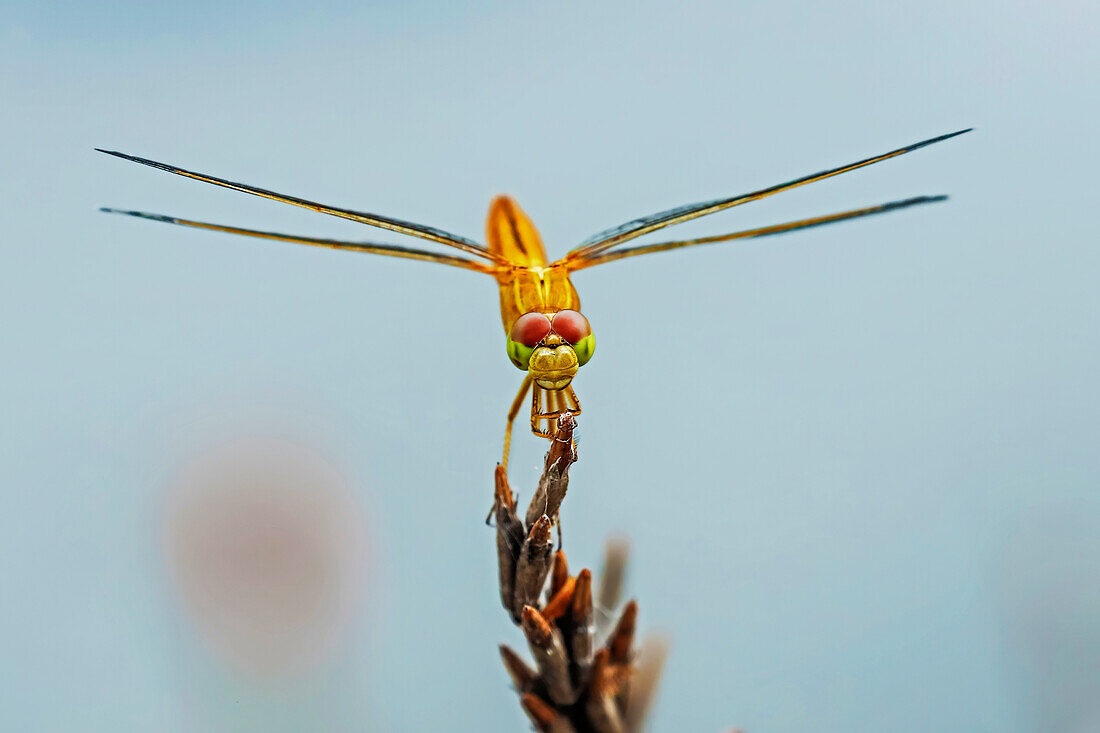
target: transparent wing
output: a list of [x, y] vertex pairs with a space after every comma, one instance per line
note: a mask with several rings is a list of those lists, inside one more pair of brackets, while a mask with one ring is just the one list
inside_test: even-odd
[[100, 152], [196, 180], [255, 195], [265, 198], [416, 237], [453, 247], [476, 256], [495, 261], [500, 260], [482, 245], [465, 237], [427, 226], [369, 213], [334, 207], [207, 175], [190, 171], [166, 164], [118, 152], [95, 148]]
[[657, 230], [781, 192], [880, 162], [968, 132], [973, 128], [969, 128], [926, 140], [889, 152], [836, 168], [816, 173], [784, 183], [749, 193], [721, 199], [686, 205], [630, 221], [595, 235], [569, 252], [562, 260], [573, 263], [577, 260], [593, 257], [622, 243]]
[[939, 202], [948, 199], [943, 195], [936, 196], [922, 196], [838, 213], [720, 235], [684, 240], [664, 242], [612, 251], [574, 262], [570, 266], [570, 270], [578, 270], [625, 258], [699, 245], [775, 235], [872, 215], [894, 211], [916, 205]]
[[104, 208], [100, 211], [131, 216], [178, 225], [278, 241], [369, 253], [438, 263], [488, 273], [493, 270], [490, 265], [465, 258], [422, 250], [391, 245], [297, 236], [265, 231], [248, 229], [191, 220], [151, 213]]

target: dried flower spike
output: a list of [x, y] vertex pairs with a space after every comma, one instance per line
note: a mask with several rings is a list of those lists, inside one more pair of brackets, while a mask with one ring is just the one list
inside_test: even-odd
[[535, 694], [526, 693], [521, 696], [521, 704], [537, 729], [547, 733], [551, 731], [554, 721], [562, 716], [551, 706]]
[[503, 662], [516, 690], [521, 693], [529, 692], [537, 678], [537, 673], [528, 666], [516, 652], [506, 645], [501, 644], [499, 648]]
[[568, 472], [569, 468], [577, 459], [572, 437], [576, 419], [568, 412], [559, 416], [556, 437], [552, 442], [546, 455], [543, 472], [526, 514], [525, 520], [528, 527], [543, 514], [556, 519], [568, 488], [569, 477]]
[[[626, 544], [621, 541], [609, 543], [598, 597], [605, 605], [597, 605], [592, 572], [585, 568], [571, 578], [564, 553], [552, 551], [552, 533], [568, 482], [568, 470], [576, 458], [572, 437], [575, 420], [568, 414], [559, 417], [557, 438], [552, 444], [524, 523], [516, 515], [514, 497], [501, 470], [494, 481], [502, 600], [524, 633], [535, 664], [530, 667], [511, 648], [501, 645], [500, 652], [506, 669], [521, 698], [521, 704], [537, 730], [552, 733], [640, 733], [644, 716], [652, 703], [665, 652], [661, 643], [642, 652], [635, 668], [634, 641], [638, 607], [632, 600], [622, 611], [604, 647], [595, 652], [596, 620], [608, 621], [623, 584]], [[548, 585], [547, 603], [539, 611], [539, 602]]]
[[564, 584], [551, 598], [541, 612], [550, 622], [554, 622], [565, 614], [569, 608], [575, 585], [575, 578], [569, 577]]
[[569, 663], [560, 631], [553, 627], [539, 611], [531, 606], [525, 606], [522, 611], [522, 627], [539, 671], [540, 678], [544, 683], [551, 700], [560, 705], [569, 705], [576, 701], [578, 691], [572, 684], [569, 672]]
[[591, 573], [588, 569], [584, 569], [577, 575], [570, 606], [570, 614], [573, 632], [571, 640], [571, 650], [575, 663], [584, 670], [591, 662], [593, 647], [593, 611], [591, 581]]
[[551, 577], [550, 595], [555, 596], [569, 578], [568, 565], [564, 552], [559, 549], [555, 554]]
[[608, 642], [608, 646], [612, 663], [624, 664], [629, 662], [630, 651], [633, 641], [637, 612], [637, 602], [632, 600], [624, 608], [619, 621]]
[[635, 731], [640, 730], [645, 719], [654, 702], [663, 667], [668, 654], [668, 641], [662, 638], [646, 638], [637, 655], [636, 670], [631, 681], [630, 691], [627, 696], [625, 717], [628, 730]]
[[494, 493], [494, 509], [496, 517], [498, 564], [500, 594], [502, 605], [518, 620], [517, 612], [514, 605], [516, 569], [520, 553], [525, 537], [523, 526], [516, 514], [514, 497], [508, 485], [507, 476], [502, 466], [498, 465], [495, 472]]
[[629, 552], [629, 544], [625, 539], [617, 538], [606, 543], [604, 561], [600, 576], [600, 584], [596, 599], [598, 607], [609, 612], [618, 605], [624, 583], [626, 562]]
[[512, 608], [517, 616], [525, 605], [536, 605], [549, 572], [553, 554], [551, 520], [544, 514], [531, 527], [520, 551], [516, 569], [514, 595]]
[[622, 733], [624, 727], [621, 715], [614, 698], [615, 691], [607, 683], [609, 676], [609, 649], [603, 648], [595, 656], [585, 709], [589, 723], [599, 733]]

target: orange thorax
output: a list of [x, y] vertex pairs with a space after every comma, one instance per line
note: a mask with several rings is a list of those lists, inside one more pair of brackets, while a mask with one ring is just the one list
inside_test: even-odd
[[579, 297], [569, 278], [569, 270], [562, 264], [548, 264], [541, 238], [529, 218], [509, 196], [497, 196], [491, 203], [487, 223], [487, 239], [490, 250], [504, 258], [507, 262], [497, 264], [494, 273], [499, 286], [502, 322], [506, 333], [510, 331], [513, 323], [519, 316], [531, 311], [552, 313], [565, 309], [580, 310]]

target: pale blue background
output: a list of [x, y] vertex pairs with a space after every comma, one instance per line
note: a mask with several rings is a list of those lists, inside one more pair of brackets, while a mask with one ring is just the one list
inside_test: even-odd
[[[883, 165], [707, 219], [680, 230], [707, 234], [922, 194], [951, 193], [949, 203], [775, 239], [632, 260], [576, 277], [599, 350], [575, 383], [586, 412], [564, 528], [574, 564], [595, 563], [606, 535], [625, 531], [633, 541], [631, 592], [642, 601], [642, 625], [674, 640], [653, 729], [715, 731], [1086, 731], [1100, 696], [1100, 451], [1100, 254], [1096, 194], [1098, 104], [1095, 2], [924, 2], [916, 3], [390, 3], [28, 3], [6, 6], [0, 20], [0, 307], [3, 317], [0, 455], [0, 727], [9, 730], [511, 730], [525, 725], [499, 667], [494, 644], [521, 641], [496, 604], [491, 533], [481, 525], [505, 410], [520, 377], [504, 356], [494, 288], [486, 277], [441, 267], [242, 240], [98, 214], [104, 204], [324, 236], [400, 238], [130, 165], [91, 151], [108, 146], [328, 202], [412, 219], [480, 238], [488, 198], [502, 190], [519, 197], [556, 254], [601, 228], [672, 205], [756, 188], [973, 124], [977, 132]], [[323, 452], [350, 477], [371, 533], [369, 593], [339, 651], [311, 677], [274, 690], [235, 676], [198, 646], [166, 576], [157, 531], [165, 483], [178, 462], [225, 436], [281, 434]], [[517, 488], [528, 494], [543, 445], [521, 434], [512, 466]]]

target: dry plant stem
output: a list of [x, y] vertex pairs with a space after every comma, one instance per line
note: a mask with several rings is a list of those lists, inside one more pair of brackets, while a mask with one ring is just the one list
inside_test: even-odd
[[[558, 419], [557, 434], [546, 456], [545, 467], [526, 513], [526, 524], [518, 518], [515, 500], [502, 467], [495, 473], [495, 510], [501, 602], [523, 631], [536, 665], [530, 667], [509, 646], [500, 646], [501, 659], [520, 697], [522, 707], [537, 730], [553, 733], [635, 733], [642, 729], [644, 715], [652, 702], [665, 650], [658, 644], [658, 653], [642, 652], [636, 673], [633, 646], [638, 607], [633, 601], [623, 609], [603, 648], [596, 649], [597, 621], [608, 624], [622, 586], [626, 551], [625, 542], [609, 544], [605, 572], [597, 596], [591, 571], [584, 569], [571, 577], [564, 552], [553, 553], [552, 534], [568, 484], [568, 471], [576, 456], [572, 438], [575, 420], [567, 413]], [[598, 596], [604, 607], [593, 602]]]
[[502, 604], [506, 610], [513, 614], [513, 618], [518, 622], [518, 612], [514, 609], [516, 566], [525, 537], [524, 529], [515, 512], [515, 499], [508, 484], [506, 472], [502, 466], [498, 465], [495, 472], [494, 507], [496, 517], [499, 578], [500, 591]]
[[538, 610], [531, 606], [524, 606], [522, 614], [522, 626], [543, 682], [552, 701], [561, 705], [569, 705], [576, 701], [577, 691], [572, 684], [569, 672], [569, 662], [560, 630], [552, 626]]
[[542, 611], [547, 620], [552, 622], [557, 620], [565, 614], [569, 607], [573, 595], [576, 578], [569, 577], [558, 591], [552, 593], [551, 597]]
[[526, 664], [515, 651], [506, 645], [501, 644], [500, 651], [502, 659], [516, 690], [521, 693], [529, 692], [533, 688], [537, 678], [537, 673]]
[[568, 565], [564, 552], [559, 549], [555, 554], [554, 563], [552, 570], [551, 577], [550, 596], [555, 596], [565, 584], [569, 578]]
[[637, 655], [636, 668], [631, 681], [631, 686], [626, 703], [625, 722], [629, 731], [640, 730], [656, 696], [656, 692], [668, 653], [668, 642], [660, 638], [647, 638]]
[[620, 733], [624, 730], [622, 718], [614, 698], [614, 690], [608, 682], [609, 672], [609, 650], [604, 648], [597, 653], [593, 664], [592, 675], [586, 707], [588, 719], [594, 729], [600, 733]]
[[634, 600], [625, 606], [619, 621], [608, 641], [612, 663], [624, 664], [629, 661], [629, 655], [633, 642], [637, 612], [637, 604]]
[[527, 511], [525, 521], [529, 528], [542, 514], [556, 519], [568, 487], [568, 470], [572, 463], [577, 461], [573, 443], [573, 433], [575, 426], [575, 420], [571, 414], [565, 413], [559, 418], [556, 436], [552, 441], [546, 458], [545, 469], [540, 479]]
[[549, 733], [577, 733], [577, 729], [573, 725], [566, 717], [560, 716], [552, 722]]
[[570, 616], [573, 627], [572, 648], [573, 659], [582, 672], [586, 674], [591, 663], [593, 650], [593, 610], [591, 586], [591, 573], [588, 569], [584, 569], [578, 574], [570, 607]]
[[611, 541], [607, 544], [603, 566], [600, 575], [601, 582], [596, 597], [596, 603], [599, 608], [609, 612], [616, 607], [619, 601], [624, 581], [626, 560], [629, 550], [629, 544], [625, 539], [619, 538]]
[[531, 527], [520, 551], [516, 568], [513, 607], [513, 613], [518, 616], [525, 606], [536, 604], [550, 569], [553, 553], [551, 520], [543, 514]]
[[[626, 668], [631, 664], [631, 649], [633, 645], [637, 613], [637, 603], [632, 600], [624, 608], [618, 623], [607, 642], [607, 646], [610, 652], [610, 663]], [[624, 676], [617, 695], [617, 699], [620, 705], [625, 707], [629, 694], [629, 676]]]
[[546, 702], [536, 695], [531, 693], [526, 693], [521, 696], [521, 703], [532, 722], [539, 731], [548, 732], [554, 730], [554, 724], [564, 717]]

